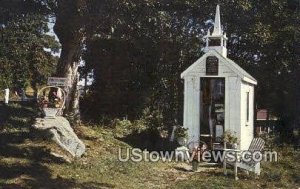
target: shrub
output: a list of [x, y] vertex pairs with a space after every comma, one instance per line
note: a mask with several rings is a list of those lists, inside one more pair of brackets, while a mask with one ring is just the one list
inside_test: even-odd
[[125, 135], [131, 134], [130, 129], [132, 125], [131, 121], [127, 120], [114, 119], [111, 124], [113, 129], [114, 129], [115, 133], [114, 133], [116, 137], [121, 137]]
[[181, 126], [179, 127], [177, 127], [175, 131], [175, 138], [187, 138], [188, 137], [188, 133], [187, 132], [188, 128], [185, 128]]
[[238, 139], [235, 134], [234, 134], [229, 130], [228, 130], [224, 132], [223, 137], [222, 137], [224, 142], [231, 144], [237, 143], [237, 144], [239, 143]]
[[136, 133], [140, 133], [146, 129], [145, 121], [143, 120], [136, 120], [132, 122], [130, 120], [126, 120], [114, 119], [111, 125], [115, 132], [115, 135], [118, 137], [122, 137], [131, 134]]
[[145, 108], [143, 112], [143, 114], [141, 120], [143, 120], [145, 124], [148, 129], [153, 130], [159, 131], [163, 130], [164, 126], [163, 121], [163, 115], [161, 111], [159, 110], [152, 110], [149, 108]]
[[145, 120], [139, 119], [141, 120], [136, 120], [132, 123], [131, 127], [131, 131], [135, 133], [140, 133], [145, 130], [146, 130], [147, 126], [146, 128]]
[[272, 133], [263, 133], [265, 134], [261, 134], [260, 136], [265, 142], [265, 149], [267, 149], [271, 150], [277, 145], [278, 137], [278, 136]]

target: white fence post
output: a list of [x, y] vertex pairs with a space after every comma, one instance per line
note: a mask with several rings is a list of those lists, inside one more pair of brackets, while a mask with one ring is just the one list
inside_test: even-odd
[[5, 104], [8, 104], [9, 100], [9, 89], [7, 88], [3, 91], [5, 91], [5, 96], [4, 100]]

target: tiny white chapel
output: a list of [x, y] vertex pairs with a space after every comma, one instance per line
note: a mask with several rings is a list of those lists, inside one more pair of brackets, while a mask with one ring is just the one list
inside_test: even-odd
[[204, 50], [205, 54], [185, 70], [180, 76], [184, 81], [184, 120], [183, 126], [188, 129], [188, 142], [197, 141], [207, 141], [212, 144], [218, 144], [225, 131], [229, 131], [235, 135], [239, 140], [238, 149], [247, 150], [254, 136], [254, 88], [257, 83], [256, 79], [254, 78], [237, 64], [227, 57], [227, 42], [228, 38], [221, 28], [220, 9], [218, 4], [216, 10], [214, 26], [212, 34], [209, 29], [205, 38], [206, 44]]

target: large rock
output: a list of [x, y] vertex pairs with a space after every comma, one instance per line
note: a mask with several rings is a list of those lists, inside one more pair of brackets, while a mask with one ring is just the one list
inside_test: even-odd
[[85, 151], [85, 146], [83, 142], [78, 138], [67, 119], [63, 117], [57, 116], [59, 117], [49, 118], [37, 118], [33, 127], [40, 130], [49, 130], [49, 132], [53, 135], [52, 139], [61, 147], [67, 151], [74, 157], [81, 157], [82, 155]]

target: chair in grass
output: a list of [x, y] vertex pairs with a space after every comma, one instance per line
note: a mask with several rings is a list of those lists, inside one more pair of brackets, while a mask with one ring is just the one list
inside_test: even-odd
[[[238, 168], [240, 168], [246, 170], [249, 175], [249, 171], [254, 172], [256, 176], [259, 176], [260, 174], [261, 169], [260, 168], [260, 162], [255, 162], [252, 157], [250, 161], [246, 161], [242, 159], [241, 158], [243, 151], [235, 149], [224, 149], [224, 150], [226, 154], [223, 162], [224, 174], [227, 175], [227, 170], [226, 168], [227, 164], [231, 165], [235, 168], [234, 169], [235, 180], [238, 180], [237, 172]], [[254, 138], [251, 143], [247, 152], [250, 152], [252, 155], [258, 152], [261, 154], [265, 144], [264, 140], [260, 138]], [[235, 156], [234, 161], [228, 161], [228, 153], [233, 153], [231, 154]], [[255, 154], [258, 155], [260, 154]]]

